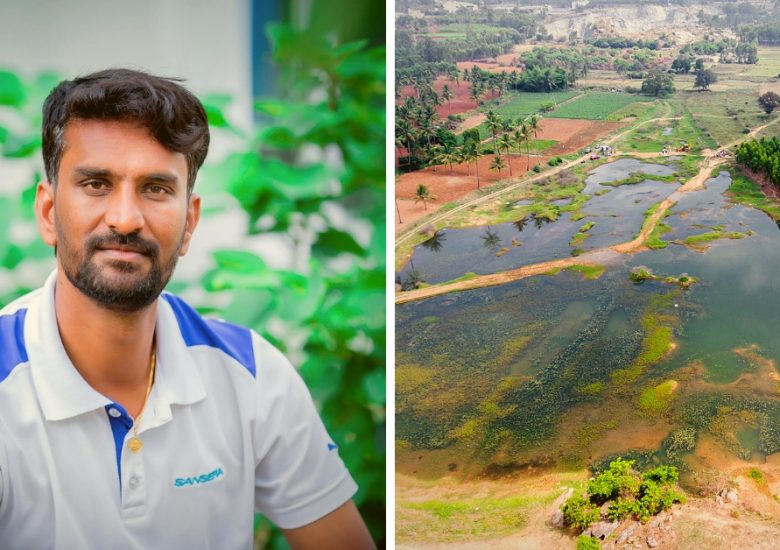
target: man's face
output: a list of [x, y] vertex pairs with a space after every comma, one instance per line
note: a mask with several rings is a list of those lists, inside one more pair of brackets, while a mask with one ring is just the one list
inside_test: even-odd
[[36, 209], [42, 234], [46, 242], [57, 247], [58, 266], [73, 286], [102, 306], [115, 311], [132, 312], [146, 307], [156, 299], [171, 277], [179, 256], [186, 253], [190, 237], [199, 217], [199, 197], [187, 195], [187, 164], [183, 154], [169, 151], [157, 142], [146, 129], [131, 122], [76, 119], [68, 122], [64, 134], [65, 145], [55, 188], [42, 183], [38, 191]]

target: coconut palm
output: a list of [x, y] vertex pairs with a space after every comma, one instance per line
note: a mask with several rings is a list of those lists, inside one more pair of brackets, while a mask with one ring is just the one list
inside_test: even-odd
[[509, 156], [509, 151], [514, 145], [514, 141], [512, 137], [508, 134], [502, 134], [501, 138], [499, 139], [498, 144], [499, 149], [505, 149], [507, 156], [507, 163], [509, 170], [509, 174], [511, 178], [512, 175], [511, 163], [511, 159]]
[[499, 115], [493, 111], [489, 110], [486, 115], [486, 121], [487, 125], [493, 136], [494, 147], [494, 151], [500, 156], [500, 152], [498, 151], [497, 138], [498, 133], [503, 130], [503, 126]]
[[491, 161], [490, 169], [492, 170], [496, 170], [500, 177], [501, 171], [502, 169], [506, 168], [506, 165], [503, 160], [500, 156], [495, 156], [492, 162]]
[[427, 200], [435, 200], [436, 197], [431, 193], [427, 186], [423, 184], [419, 184], [416, 190], [415, 197], [415, 203], [422, 201], [424, 205], [424, 209], [427, 210]]
[[454, 96], [448, 85], [445, 84], [442, 89], [441, 97], [446, 101], [447, 101], [449, 107], [451, 107], [451, 100]]
[[475, 142], [468, 142], [466, 146], [464, 146], [464, 157], [467, 163], [474, 162], [476, 169], [477, 185], [477, 189], [480, 189], [479, 161], [483, 154], [479, 148], [479, 144]]
[[492, 251], [496, 251], [500, 245], [501, 239], [497, 232], [489, 226], [487, 226], [484, 234], [479, 237], [483, 240], [483, 246], [488, 249]]

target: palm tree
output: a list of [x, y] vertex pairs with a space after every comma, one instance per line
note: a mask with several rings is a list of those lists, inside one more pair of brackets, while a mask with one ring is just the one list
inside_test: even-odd
[[500, 157], [500, 152], [498, 151], [497, 140], [497, 134], [503, 130], [503, 126], [500, 119], [500, 116], [493, 111], [489, 110], [486, 115], [486, 121], [489, 128], [493, 136], [494, 146], [494, 150]]
[[416, 190], [415, 197], [415, 203], [422, 201], [424, 204], [424, 209], [427, 210], [427, 200], [433, 200], [436, 198], [424, 184], [419, 184]]
[[446, 101], [447, 101], [449, 107], [451, 107], [451, 100], [454, 96], [448, 85], [445, 84], [442, 89], [441, 97]]
[[471, 88], [469, 94], [470, 99], [474, 101], [477, 106], [479, 106], [479, 99], [482, 93], [481, 87], [475, 82], [471, 82]]
[[504, 149], [507, 154], [507, 163], [509, 170], [510, 177], [512, 176], [511, 163], [511, 159], [509, 156], [509, 151], [514, 145], [514, 141], [512, 137], [508, 134], [502, 134], [498, 144], [500, 149]]
[[490, 168], [491, 170], [495, 170], [499, 173], [499, 177], [502, 169], [506, 168], [506, 165], [503, 160], [500, 156], [496, 156], [491, 163]]
[[479, 148], [479, 144], [471, 141], [464, 147], [464, 157], [467, 163], [474, 162], [476, 169], [477, 185], [477, 189], [480, 189], [479, 161], [483, 154]]
[[417, 133], [414, 127], [405, 119], [397, 119], [395, 131], [396, 133], [396, 139], [399, 140], [406, 145], [408, 156], [408, 162], [410, 168], [411, 166], [413, 154], [412, 143], [417, 139]]

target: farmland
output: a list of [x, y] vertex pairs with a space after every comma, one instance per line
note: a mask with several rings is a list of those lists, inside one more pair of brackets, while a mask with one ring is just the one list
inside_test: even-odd
[[645, 99], [634, 94], [630, 94], [607, 92], [596, 92], [585, 94], [578, 98], [561, 106], [545, 116], [556, 118], [588, 119], [593, 120], [603, 120], [608, 118], [611, 114], [628, 105]]
[[[509, 100], [501, 103], [492, 110], [503, 116], [515, 118], [521, 116], [526, 116], [541, 111], [544, 106], [554, 102], [555, 99], [559, 104], [580, 94], [579, 92], [572, 90], [562, 92], [553, 94], [547, 93], [540, 93], [526, 92], [517, 94], [513, 94]], [[481, 110], [487, 110], [487, 106]]]

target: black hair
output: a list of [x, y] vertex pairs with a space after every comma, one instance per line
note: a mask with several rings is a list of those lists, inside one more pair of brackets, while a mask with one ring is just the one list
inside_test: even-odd
[[193, 189], [197, 173], [207, 154], [210, 137], [205, 110], [200, 101], [179, 83], [180, 79], [159, 77], [135, 70], [116, 68], [100, 71], [74, 79], [62, 81], [51, 92], [43, 105], [42, 150], [47, 179], [55, 186], [64, 146], [64, 130], [70, 119], [95, 120], [115, 120], [136, 122], [147, 129], [155, 140], [168, 150], [184, 154], [187, 162], [188, 176], [188, 193]]

